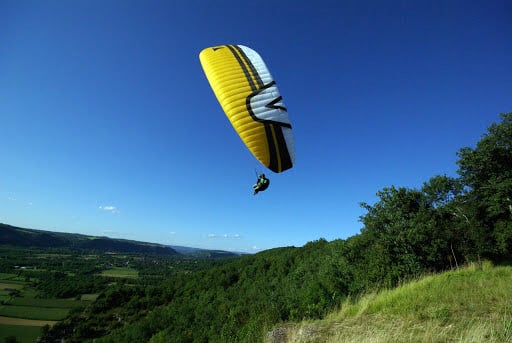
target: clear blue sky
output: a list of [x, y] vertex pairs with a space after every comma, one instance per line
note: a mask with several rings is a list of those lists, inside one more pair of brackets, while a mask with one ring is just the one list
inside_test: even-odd
[[[491, 123], [499, 121], [499, 113], [512, 111], [512, 2], [507, 0], [415, 1], [202, 1], [116, 1], [106, 0], [44, 1], [0, 1], [0, 222], [29, 228], [115, 237], [168, 244], [251, 252], [281, 246], [301, 246], [311, 240], [347, 238], [361, 231], [359, 202], [375, 203], [377, 191], [387, 186], [417, 187], [436, 174], [456, 175], [456, 153], [462, 146], [474, 146]], [[277, 82], [292, 121], [296, 148], [296, 166], [281, 174], [270, 173], [271, 188], [253, 197], [254, 169], [264, 170], [246, 149], [222, 111], [199, 64], [198, 54], [205, 47], [230, 43], [247, 45], [260, 53]]]

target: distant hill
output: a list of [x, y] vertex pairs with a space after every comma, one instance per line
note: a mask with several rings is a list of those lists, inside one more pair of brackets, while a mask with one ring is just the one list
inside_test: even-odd
[[175, 246], [121, 239], [97, 236], [92, 236], [80, 234], [45, 231], [41, 230], [22, 228], [0, 223], [0, 245], [7, 245], [21, 247], [54, 248], [66, 248], [100, 252], [131, 253], [153, 254], [164, 255], [177, 255], [196, 258], [202, 258], [209, 259], [244, 255], [244, 253], [205, 249], [181, 246]]
[[181, 246], [171, 245], [170, 247], [177, 251], [179, 253], [184, 255], [196, 257], [201, 258], [217, 258], [235, 256], [243, 255], [247, 255], [249, 253], [237, 252], [232, 252], [221, 250], [214, 250], [197, 248]]
[[23, 228], [0, 223], [0, 245], [6, 245], [20, 247], [55, 248], [66, 248], [97, 252], [132, 253], [154, 254], [165, 255], [180, 255], [177, 251], [168, 246], [164, 245], [121, 239], [116, 239], [105, 237], [91, 236], [79, 234], [55, 232]]

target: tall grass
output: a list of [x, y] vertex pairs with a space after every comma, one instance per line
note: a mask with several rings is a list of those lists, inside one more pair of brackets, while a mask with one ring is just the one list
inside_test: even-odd
[[321, 321], [305, 322], [287, 328], [287, 342], [402, 342], [512, 342], [512, 267], [493, 267], [489, 264], [471, 266], [464, 269], [426, 277], [394, 289], [366, 295], [356, 301], [347, 300], [339, 311], [331, 314]]

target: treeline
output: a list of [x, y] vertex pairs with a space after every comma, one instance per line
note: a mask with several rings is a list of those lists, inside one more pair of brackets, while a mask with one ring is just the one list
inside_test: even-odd
[[46, 341], [64, 337], [71, 341], [81, 341], [101, 337], [97, 342], [256, 342], [263, 340], [265, 332], [279, 322], [321, 317], [339, 305], [346, 297], [385, 287], [393, 287], [406, 280], [425, 273], [455, 268], [469, 261], [491, 260], [495, 263], [512, 262], [512, 113], [501, 115], [501, 122], [491, 126], [474, 148], [462, 148], [458, 153], [458, 177], [434, 176], [418, 189], [391, 186], [377, 192], [379, 200], [373, 205], [361, 203], [366, 212], [361, 218], [364, 227], [359, 234], [348, 239], [329, 242], [323, 239], [309, 243], [301, 248], [281, 248], [239, 258], [228, 264], [186, 275], [182, 274], [165, 280], [161, 285], [136, 289], [120, 285], [103, 293], [94, 304], [83, 312], [75, 314], [48, 332]]

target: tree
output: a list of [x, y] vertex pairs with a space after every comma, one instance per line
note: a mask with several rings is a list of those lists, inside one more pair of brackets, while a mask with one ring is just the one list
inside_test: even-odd
[[422, 262], [423, 250], [431, 243], [432, 230], [430, 226], [431, 206], [423, 192], [414, 189], [398, 188], [391, 186], [376, 193], [380, 200], [372, 206], [365, 203], [360, 204], [369, 212], [360, 218], [365, 227], [362, 234], [369, 235], [372, 239], [371, 256], [374, 260], [366, 261], [367, 265], [377, 269], [377, 275], [375, 270], [369, 271], [370, 275], [374, 275], [379, 279], [384, 281], [384, 286], [393, 287], [401, 280], [423, 272], [426, 266]]
[[[477, 248], [479, 254], [494, 259], [499, 255], [510, 254], [512, 246], [512, 113], [499, 115], [502, 120], [499, 124], [493, 123], [474, 148], [464, 147], [457, 153], [460, 158], [457, 162], [459, 166], [458, 173], [460, 174], [462, 183], [466, 186], [465, 202], [470, 205], [470, 211], [465, 217], [471, 217], [479, 224], [475, 229]], [[493, 241], [487, 238], [493, 236]]]
[[421, 191], [424, 193], [427, 200], [432, 209], [431, 226], [432, 230], [431, 253], [433, 257], [429, 259], [434, 270], [441, 270], [447, 267], [446, 262], [449, 262], [450, 268], [458, 266], [458, 261], [462, 262], [471, 258], [473, 250], [473, 246], [470, 242], [470, 233], [475, 225], [466, 215], [467, 207], [461, 199], [464, 187], [459, 178], [454, 178], [444, 175], [432, 177], [429, 181], [424, 183]]

